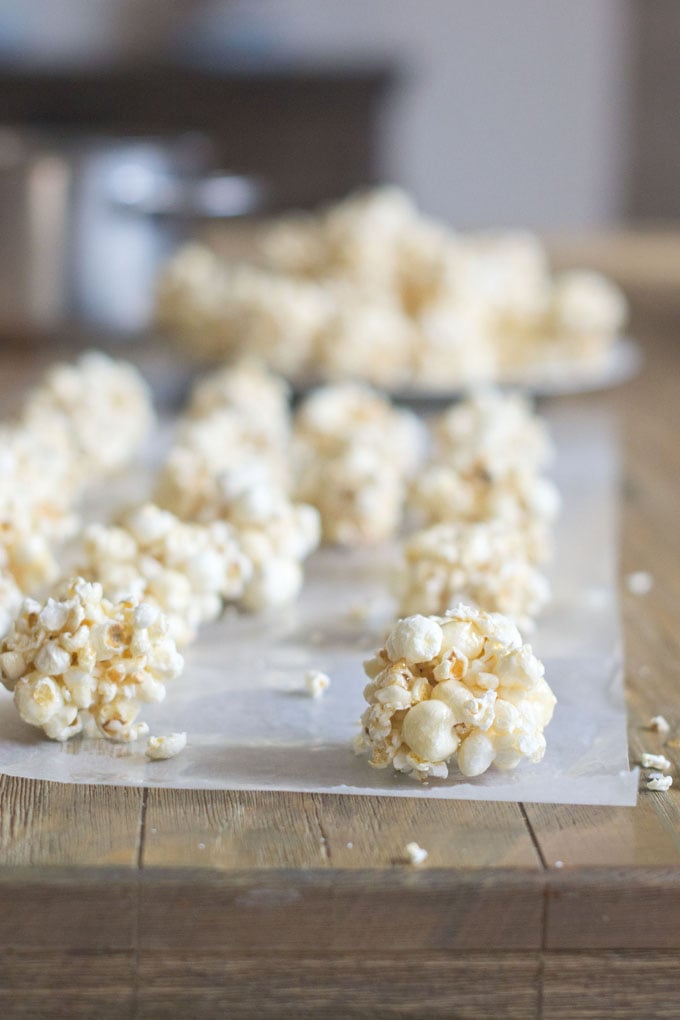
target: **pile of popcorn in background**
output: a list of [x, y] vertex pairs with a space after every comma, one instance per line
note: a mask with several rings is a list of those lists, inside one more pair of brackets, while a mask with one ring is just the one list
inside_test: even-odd
[[192, 244], [181, 250], [166, 269], [157, 293], [158, 324], [174, 335], [180, 348], [191, 356], [215, 361], [245, 353], [258, 357], [290, 379], [302, 381], [362, 380], [390, 390], [443, 391], [489, 381], [526, 381], [532, 372], [557, 375], [567, 368], [586, 377], [606, 364], [628, 316], [625, 298], [618, 288], [602, 275], [587, 270], [552, 274], [545, 251], [537, 237], [527, 233], [459, 234], [419, 213], [406, 194], [387, 186], [349, 198], [316, 214], [300, 213], [261, 229], [255, 254], [249, 261], [224, 259], [204, 245]]

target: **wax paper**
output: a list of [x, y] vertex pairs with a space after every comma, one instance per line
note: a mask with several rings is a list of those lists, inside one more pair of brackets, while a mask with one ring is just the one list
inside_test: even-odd
[[[144, 708], [153, 735], [186, 730], [189, 744], [177, 758], [152, 763], [144, 757], [145, 740], [126, 746], [81, 736], [61, 745], [20, 721], [9, 694], [0, 688], [0, 772], [33, 779], [172, 788], [271, 790], [462, 799], [622, 805], [634, 805], [638, 783], [637, 770], [629, 770], [617, 586], [617, 513], [619, 477], [614, 424], [597, 408], [576, 411], [556, 404], [547, 411], [559, 450], [553, 474], [562, 493], [563, 507], [556, 529], [556, 556], [550, 570], [554, 598], [530, 638], [559, 702], [546, 733], [548, 749], [541, 764], [524, 764], [509, 774], [492, 769], [474, 780], [464, 779], [453, 767], [448, 779], [420, 783], [390, 770], [374, 770], [351, 749], [364, 705], [362, 660], [379, 648], [396, 609], [388, 589], [397, 554], [395, 546], [356, 553], [324, 548], [309, 560], [304, 591], [298, 605], [282, 611], [251, 617], [228, 610], [221, 620], [203, 629], [197, 642], [187, 650], [185, 673], [170, 685], [164, 703]], [[321, 669], [331, 677], [331, 686], [320, 699], [308, 696], [303, 677], [308, 669]], [[126, 499], [149, 483], [149, 471], [144, 469], [123, 486]]]

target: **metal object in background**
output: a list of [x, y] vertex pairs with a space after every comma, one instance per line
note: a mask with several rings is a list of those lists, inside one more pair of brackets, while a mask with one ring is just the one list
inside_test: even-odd
[[95, 330], [111, 335], [140, 333], [149, 324], [157, 272], [176, 246], [190, 235], [195, 222], [248, 215], [261, 208], [265, 189], [255, 179], [223, 173], [205, 173], [210, 164], [208, 143], [201, 136], [188, 136], [175, 140], [62, 137], [0, 128], [0, 335], [34, 335]]

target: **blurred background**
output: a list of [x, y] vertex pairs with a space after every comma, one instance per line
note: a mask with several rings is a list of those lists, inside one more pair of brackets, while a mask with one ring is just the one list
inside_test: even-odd
[[667, 224], [680, 215], [680, 134], [676, 129], [680, 60], [680, 2], [670, 0], [269, 0], [0, 0], [0, 324], [2, 331], [83, 319], [126, 332], [145, 322], [154, 272], [177, 243], [209, 222], [332, 200], [361, 185], [386, 179], [409, 189], [422, 209], [460, 228], [525, 227], [553, 237], [640, 224]]

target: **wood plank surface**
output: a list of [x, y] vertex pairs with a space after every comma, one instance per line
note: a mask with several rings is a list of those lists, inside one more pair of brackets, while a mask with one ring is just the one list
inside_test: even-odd
[[498, 867], [541, 868], [541, 863], [518, 805], [498, 803], [451, 802], [396, 798], [373, 798], [267, 792], [197, 791], [148, 790], [142, 863], [143, 867], [258, 868], [302, 867], [367, 868], [390, 868], [405, 864], [405, 844], [415, 839], [429, 850], [425, 868], [451, 867], [472, 869]]

